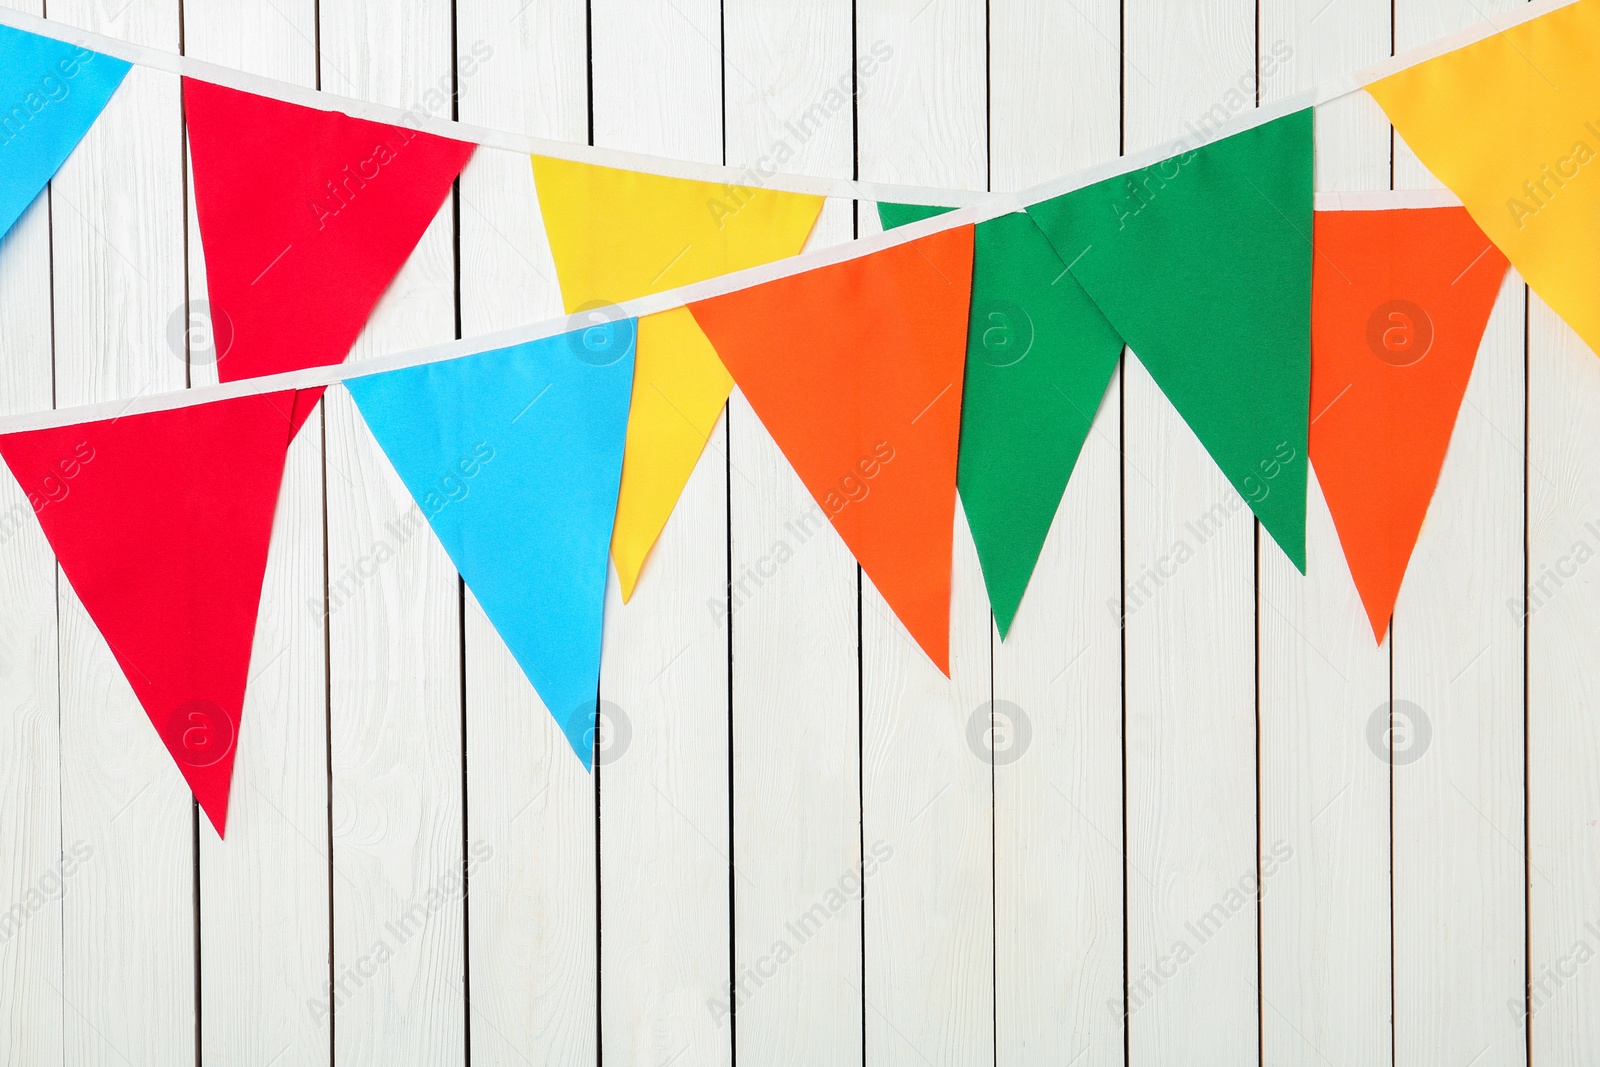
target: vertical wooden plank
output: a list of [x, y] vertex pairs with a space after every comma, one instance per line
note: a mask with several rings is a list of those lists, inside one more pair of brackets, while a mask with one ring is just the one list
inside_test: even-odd
[[[612, 733], [599, 776], [600, 807], [601, 1052], [607, 1062], [719, 1064], [732, 1061], [732, 1026], [715, 1011], [729, 981], [732, 874], [729, 782], [728, 625], [707, 609], [727, 589], [726, 421], [721, 419], [653, 553], [630, 603], [623, 606], [614, 581], [609, 588], [600, 698]], [[710, 0], [598, 0], [591, 5], [594, 143], [713, 163], [723, 160], [720, 6]]]
[[[459, 577], [342, 389], [333, 389], [324, 402], [327, 478], [334, 928], [333, 977], [335, 1060], [341, 1064], [461, 1063], [465, 1055], [464, 951], [460, 604]], [[325, 0], [320, 6], [322, 86], [329, 90], [406, 108], [423, 107], [427, 90], [451, 83], [451, 11], [446, 0], [409, 0], [402, 4]], [[453, 338], [456, 284], [451, 203], [447, 201], [376, 309], [352, 355], [354, 360]]]
[[[323, 470], [318, 421], [291, 444], [275, 522], [233, 777], [226, 844], [203, 819], [200, 846], [201, 1050], [205, 1062], [328, 1063], [332, 1036], [327, 989], [330, 944], [325, 665], [323, 622]], [[184, 52], [200, 59], [308, 86], [316, 84], [315, 7], [307, 0], [292, 4], [185, 0]], [[225, 353], [213, 340], [228, 309], [213, 309], [207, 299], [204, 255], [190, 183], [188, 226], [190, 304], [188, 340], [191, 383], [213, 384]], [[176, 330], [168, 342], [182, 346], [184, 335]]]
[[[1123, 900], [1120, 598], [1121, 506], [1119, 434], [1121, 386], [1114, 377], [1100, 408], [1009, 636], [994, 635], [995, 1004], [997, 1063], [1122, 1064]], [[1117, 156], [1120, 130], [1120, 7], [1109, 0], [1072, 7], [1022, 0], [990, 4], [990, 139], [994, 189], [1018, 189]]]
[[[1250, 512], [1136, 358], [1124, 366], [1124, 572], [1128, 1033], [1130, 1063], [1205, 1062], [1245, 1064], [1257, 1061], [1257, 919], [1253, 892], [1258, 870], [1256, 800], [1254, 521]], [[1138, 0], [1124, 5], [1125, 150], [1134, 151], [1177, 137], [1215, 106], [1237, 115], [1253, 104], [1256, 75], [1255, 5], [1239, 0], [1208, 0], [1180, 7], [1152, 0]], [[1277, 552], [1268, 539], [1260, 551]]]
[[[1489, 1067], [1527, 1062], [1525, 1023], [1507, 1005], [1526, 998], [1526, 834], [1524, 792], [1524, 635], [1521, 615], [1505, 609], [1524, 592], [1525, 286], [1512, 271], [1489, 322], [1435, 494], [1396, 608], [1392, 634], [1395, 725], [1411, 730], [1409, 762], [1393, 770], [1394, 1053], [1397, 1064], [1460, 1064]], [[1510, 0], [1467, 6], [1448, 0], [1396, 0], [1394, 45], [1399, 52], [1518, 6]], [[1395, 141], [1395, 187], [1438, 187], [1399, 138]]]
[[[1258, 601], [1260, 642], [1261, 1008], [1263, 1060], [1286, 1064], [1391, 1063], [1389, 848], [1389, 751], [1369, 743], [1369, 723], [1378, 715], [1381, 732], [1388, 714], [1389, 646], [1376, 643], [1313, 472], [1308, 494], [1307, 574], [1302, 576], [1265, 536], [1261, 541]], [[1378, 60], [1391, 52], [1385, 0], [1326, 5], [1320, 0], [1276, 0], [1260, 7], [1260, 71], [1263, 102], [1276, 101]], [[1321, 106], [1316, 115], [1318, 190], [1380, 190], [1389, 186], [1389, 128], [1372, 99], [1359, 93]]]
[[[61, 840], [60, 711], [57, 671], [55, 562], [23, 489], [8, 473], [0, 476], [0, 809], [8, 814], [0, 823], [0, 1063], [50, 1063], [62, 1060], [62, 898], [71, 892], [79, 864], [92, 861], [92, 846]], [[53, 398], [49, 196], [41, 195], [0, 243], [0, 411], [8, 414], [49, 409]], [[35, 15], [42, 13], [37, 2], [7, 4]]]
[[[1600, 487], [1593, 461], [1600, 434], [1594, 415], [1600, 397], [1600, 361], [1550, 309], [1535, 297], [1530, 308], [1528, 387], [1528, 572], [1527, 576], [1529, 803], [1530, 1004], [1518, 998], [1505, 1006], [1514, 1016], [1530, 1009], [1533, 1062], [1578, 1065], [1592, 1061], [1600, 1044], [1600, 1024], [1593, 1007], [1600, 999], [1600, 977], [1590, 964], [1600, 947], [1600, 852], [1595, 831], [1600, 822], [1600, 733], [1595, 712], [1599, 680], [1591, 647], [1600, 617], [1600, 569], [1592, 564], [1600, 549]], [[1520, 616], [1524, 605], [1515, 599], [1505, 609]]]
[[[64, 1057], [74, 1064], [166, 1063], [192, 1060], [195, 1053], [195, 816], [191, 796], [99, 633], [63, 578], [59, 602], [63, 843], [93, 849], [64, 900], [61, 990]], [[170, 318], [184, 311], [184, 224], [179, 83], [172, 75], [134, 69], [51, 186], [57, 404], [64, 407], [183, 388], [186, 363], [165, 344]], [[174, 51], [179, 43], [177, 0], [138, 0], [112, 9], [84, 0], [51, 4], [50, 15], [75, 26]]]
[[[883, 859], [864, 899], [864, 998], [866, 1062], [992, 1063], [994, 1055], [993, 789], [988, 749], [968, 742], [969, 726], [992, 699], [990, 620], [975, 551], [958, 505], [952, 590], [951, 677], [947, 679], [914, 643], [867, 578], [862, 579], [862, 837], [869, 851], [881, 842]], [[868, 0], [857, 4], [857, 55], [867, 55], [880, 44], [892, 57], [862, 88], [858, 103], [860, 173], [864, 179], [978, 189], [987, 184], [986, 6], [973, 0]], [[874, 211], [864, 205], [862, 233], [876, 229]]]
[[[467, 780], [468, 841], [482, 858], [472, 866], [468, 911], [472, 1058], [474, 1063], [591, 1063], [596, 1057], [597, 984], [595, 790], [592, 780], [469, 591], [466, 606]], [[461, 121], [583, 143], [587, 138], [587, 54], [584, 3], [527, 4], [520, 0], [476, 0], [457, 4], [457, 65]], [[463, 334], [468, 337], [561, 315], [562, 305], [539, 213], [528, 156], [485, 149], [470, 163], [461, 180], [461, 306]]]
[[[740, 1064], [858, 1063], [862, 1055], [860, 898], [863, 888], [860, 824], [857, 590], [855, 562], [740, 392], [730, 404], [731, 592], [706, 605], [710, 613], [732, 619], [733, 790], [735, 991], [720, 1001], [737, 1013], [737, 1054]], [[728, 156], [735, 166], [787, 157], [782, 170], [850, 176], [854, 145], [852, 82], [877, 75], [877, 60], [853, 70], [851, 10], [848, 3], [741, 2], [725, 6]], [[852, 238], [853, 205], [829, 200], [809, 246], [820, 247]]]

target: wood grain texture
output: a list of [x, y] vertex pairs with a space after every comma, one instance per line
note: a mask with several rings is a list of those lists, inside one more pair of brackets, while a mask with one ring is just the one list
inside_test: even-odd
[[[969, 743], [969, 725], [979, 716], [979, 738], [986, 736], [992, 695], [991, 624], [975, 550], [959, 504], [955, 519], [949, 679], [918, 648], [866, 576], [862, 580], [862, 840], [868, 853], [881, 845], [879, 869], [864, 899], [865, 1054], [867, 1062], [993, 1063], [994, 1054], [993, 778], [988, 748]], [[860, 90], [858, 152], [862, 179], [982, 189], [987, 182], [985, 6], [970, 0], [869, 0], [857, 4], [857, 55], [882, 43], [892, 56]], [[864, 210], [862, 233], [877, 229]]]
[[[80, 857], [74, 854], [69, 868], [60, 826], [60, 711], [57, 666], [55, 561], [22, 487], [7, 475], [0, 475], [0, 609], [0, 808], [7, 816], [0, 820], [0, 1063], [53, 1063], [62, 1061], [62, 900], [72, 887]], [[8, 414], [50, 408], [53, 396], [49, 196], [41, 194], [0, 243], [0, 410]], [[7, 5], [40, 15], [38, 3]]]
[[[469, 841], [482, 845], [487, 858], [473, 868], [468, 899], [472, 1058], [474, 1063], [593, 1062], [596, 1055], [598, 997], [595, 784], [469, 591], [466, 606], [467, 812]], [[461, 121], [583, 142], [587, 134], [585, 11], [583, 3], [527, 5], [520, 0], [478, 0], [456, 5], [457, 77]], [[528, 157], [516, 153], [480, 152], [461, 177], [461, 331], [468, 337], [560, 315], [562, 304], [539, 212]]]
[[[863, 877], [860, 833], [857, 580], [854, 560], [741, 393], [736, 390], [729, 407], [730, 591], [712, 610], [732, 623], [733, 762], [734, 932], [738, 1062], [765, 1065], [859, 1062], [862, 1054], [861, 894], [871, 892], [872, 876]], [[737, 165], [794, 153], [784, 168], [847, 178], [852, 172], [854, 131], [849, 89], [866, 68], [853, 69], [851, 9], [848, 3], [742, 1], [726, 5], [725, 79], [728, 158]], [[807, 247], [816, 248], [852, 239], [853, 206], [829, 200]]]
[[[332, 797], [334, 1048], [338, 1064], [454, 1063], [465, 1060], [466, 1027], [463, 877], [469, 846], [463, 831], [460, 582], [455, 570], [359, 417], [346, 391], [335, 389], [323, 401], [327, 475]], [[407, 108], [418, 106], [428, 87], [450, 83], [450, 5], [442, 0], [416, 0], [380, 7], [354, 0], [320, 3], [322, 82], [331, 90]], [[351, 356], [355, 360], [454, 337], [456, 280], [451, 205], [448, 200], [378, 305]]]
[[[1120, 1065], [1123, 1061], [1123, 901], [1120, 571], [1121, 539], [1120, 378], [1114, 378], [1098, 411], [1013, 627], [1004, 642], [994, 632], [994, 851], [996, 1061], [1001, 1064], [1063, 1063]], [[1120, 128], [1119, 54], [1120, 8], [1110, 1], [1073, 6], [1012, 0], [989, 5], [990, 151], [994, 189], [1020, 188], [1117, 156]]]
[[[233, 776], [226, 844], [203, 822], [200, 845], [201, 1055], [206, 1063], [326, 1064], [331, 1054], [328, 995], [330, 944], [325, 647], [323, 627], [323, 467], [319, 444], [320, 419], [291, 445], [275, 520]], [[316, 83], [315, 5], [185, 0], [185, 54], [308, 86]], [[189, 187], [189, 363], [192, 384], [214, 384], [221, 358], [213, 338], [228, 311], [210, 307], [191, 176]]]
[[[1369, 744], [1368, 722], [1389, 712], [1389, 646], [1376, 644], [1313, 470], [1308, 492], [1307, 575], [1302, 577], [1267, 537], [1261, 539], [1258, 597], [1260, 656], [1260, 841], [1267, 852], [1281, 841], [1291, 855], [1262, 880], [1260, 1012], [1265, 1063], [1392, 1063], [1389, 878], [1389, 753]], [[1263, 103], [1288, 97], [1343, 72], [1368, 65], [1390, 53], [1387, 6], [1374, 0], [1326, 6], [1319, 0], [1282, 0], [1261, 6], [1260, 71]], [[1389, 126], [1371, 99], [1360, 95], [1333, 102], [1316, 113], [1317, 190], [1369, 190], [1389, 187]]]
[[[75, 1064], [182, 1062], [195, 1056], [194, 809], [189, 792], [102, 638], [65, 580], [59, 581], [59, 617], [62, 779], [61, 839], [93, 849], [64, 900], [61, 989], [64, 1059]], [[170, 317], [184, 306], [183, 181], [178, 81], [170, 75], [134, 69], [53, 182], [51, 202], [57, 406], [69, 406], [183, 388], [185, 360], [165, 343]], [[175, 51], [179, 12], [175, 0], [137, 0], [114, 10], [80, 0], [50, 6], [53, 19]]]
[[[1600, 487], [1593, 460], [1600, 429], [1593, 415], [1600, 400], [1600, 360], [1535, 296], [1530, 307], [1528, 385], [1528, 695], [1529, 847], [1530, 1003], [1506, 1007], [1530, 1010], [1533, 1063], [1575, 1065], [1591, 1061], [1600, 1045], [1600, 1020], [1593, 1008], [1600, 1000], [1600, 975], [1591, 964], [1600, 946], [1600, 747], [1595, 710], [1600, 684], [1591, 647], [1600, 611], [1600, 586], [1593, 560], [1600, 551]], [[1519, 615], [1523, 606], [1513, 600], [1506, 610]]]
[[[605, 1062], [722, 1064], [733, 1060], [733, 1022], [721, 1010], [731, 975], [732, 852], [729, 783], [728, 623], [708, 609], [728, 588], [727, 420], [721, 419], [649, 559], [630, 603], [622, 605], [615, 581], [608, 587], [601, 687], [602, 706], [614, 732], [599, 777], [600, 813], [601, 1054]], [[719, 4], [706, 0], [599, 0], [591, 6], [594, 143], [713, 162], [723, 159], [721, 28]]]
[[[1524, 592], [1525, 287], [1514, 270], [1507, 277], [1481, 346], [1432, 503], [1396, 606], [1392, 637], [1396, 743], [1420, 744], [1424, 726], [1431, 732], [1427, 749], [1393, 772], [1394, 1055], [1396, 1064], [1474, 1063], [1474, 1067], [1521, 1064], [1528, 1060], [1524, 1022], [1507, 1004], [1526, 999], [1526, 878], [1540, 876], [1526, 867], [1523, 623], [1504, 606]], [[1519, 5], [1509, 0], [1469, 6], [1449, 0], [1398, 0], [1395, 7], [1395, 47], [1404, 50]], [[1427, 188], [1439, 185], [1396, 137], [1395, 187]]]

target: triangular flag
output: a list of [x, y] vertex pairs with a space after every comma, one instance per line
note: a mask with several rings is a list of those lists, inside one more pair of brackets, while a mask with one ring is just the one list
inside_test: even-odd
[[63, 572], [110, 648], [138, 698], [219, 836], [223, 834], [254, 633], [272, 526], [288, 442], [293, 393], [277, 392], [68, 426], [0, 435], [0, 454], [26, 492]]
[[957, 457], [974, 229], [969, 225], [691, 305], [691, 310], [765, 426], [887, 603], [941, 672], [949, 673], [949, 623]]
[[0, 101], [5, 101], [0, 126], [0, 237], [8, 232], [89, 130], [131, 67], [127, 62], [61, 41], [0, 25]]
[[591, 765], [598, 691], [607, 552], [617, 500], [634, 357], [635, 320], [626, 319], [580, 331], [446, 361], [348, 379], [346, 384], [369, 428], [492, 623], [587, 768]]
[[[823, 205], [823, 197], [660, 176], [534, 155], [532, 165], [540, 204], [567, 312], [594, 310], [800, 253]], [[613, 552], [624, 601], [630, 598], [644, 561], [690, 476], [731, 386], [690, 315], [643, 319], [638, 336], [638, 370]]]
[[1471, 216], [1537, 293], [1576, 330], [1593, 351], [1600, 352], [1600, 193], [1590, 169], [1600, 166], [1600, 0], [1581, 0], [1373, 83], [1366, 88], [1422, 162], [1461, 199]]
[[1317, 212], [1315, 224], [1316, 263], [1313, 274], [1310, 456], [1377, 640], [1381, 641], [1432, 496], [1486, 325], [1508, 264], [1461, 207], [1436, 209]]
[[[222, 382], [342, 362], [380, 298], [434, 218], [475, 146], [399, 126], [385, 125], [185, 78], [183, 84], [196, 205]], [[293, 428], [298, 432], [322, 392], [314, 388], [297, 397]]]
[[1126, 342], [1295, 566], [1304, 571], [1312, 235], [1312, 111], [1307, 109], [1173, 156], [1158, 164], [1094, 184], [1028, 208], [1070, 270]]
[[[1008, 632], [1059, 507], [1066, 486], [1122, 350], [1122, 341], [1080, 286], [1067, 276], [1066, 267], [1030, 217], [1020, 211], [977, 224], [957, 483], [1001, 638]], [[879, 204], [880, 217], [887, 229], [928, 217], [948, 209]]]
[[630, 599], [646, 556], [662, 531], [719, 417], [734, 382], [686, 307], [639, 319], [636, 362], [619, 499], [611, 552], [617, 568], [623, 602]]

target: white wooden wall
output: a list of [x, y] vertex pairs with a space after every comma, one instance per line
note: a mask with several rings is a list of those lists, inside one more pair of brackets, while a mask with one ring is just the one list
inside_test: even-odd
[[[1492, 320], [1389, 640], [1375, 648], [1318, 491], [1311, 498], [1307, 579], [1261, 533], [1135, 359], [1114, 378], [1009, 641], [997, 639], [964, 519], [958, 519], [950, 681], [918, 652], [829, 529], [806, 533], [811, 500], [737, 392], [628, 606], [608, 601], [601, 763], [585, 776], [338, 389], [292, 447], [267, 580], [225, 844], [195, 807], [8, 478], [0, 486], [0, 911], [15, 917], [0, 930], [0, 1064], [1083, 1064], [1585, 1065], [1600, 1060], [1600, 915], [1600, 563], [1600, 362], [1512, 275]], [[1011, 190], [1168, 139], [1242, 86], [1266, 103], [1503, 11], [1512, 0], [210, 0], [4, 0], [77, 26], [340, 93], [533, 134], [716, 162], [747, 163], [787, 138], [796, 170], [918, 184]], [[77, 153], [0, 248], [0, 411], [76, 405], [215, 380], [201, 346], [170, 342], [189, 316], [203, 338], [205, 289], [175, 78], [136, 69]], [[525, 157], [481, 152], [358, 342], [355, 359], [548, 318], [560, 309]], [[1319, 189], [1362, 190], [1432, 185], [1368, 99], [1354, 96], [1319, 109]], [[813, 247], [876, 230], [872, 204], [828, 203]], [[788, 128], [855, 69], [856, 99], [803, 141]], [[1149, 599], [1121, 591], [1181, 540], [1194, 556]], [[1189, 524], [1220, 504], [1231, 517], [1202, 543]], [[382, 544], [395, 558], [359, 582], [346, 577]], [[769, 576], [758, 569], [781, 541], [794, 557]], [[726, 585], [752, 574], [728, 614]]]

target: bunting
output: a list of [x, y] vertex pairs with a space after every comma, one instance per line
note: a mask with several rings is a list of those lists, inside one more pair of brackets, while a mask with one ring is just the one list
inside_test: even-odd
[[[977, 224], [958, 466], [958, 487], [1002, 641], [1009, 631], [1122, 348], [1121, 339], [1074, 280], [1030, 216], [1019, 211]], [[938, 214], [947, 209], [879, 204], [880, 218], [887, 229]]]
[[1381, 642], [1437, 481], [1484, 331], [1508, 264], [1462, 208], [1399, 210], [1318, 212], [1315, 221], [1316, 262], [1313, 273], [1310, 456], [1374, 633]]
[[474, 595], [587, 769], [591, 766], [598, 693], [607, 550], [617, 503], [634, 360], [635, 320], [629, 319], [516, 346], [348, 380], [346, 384], [366, 423]]
[[1304, 572], [1312, 239], [1313, 114], [1309, 108], [1170, 157], [1161, 163], [1085, 187], [1028, 208], [1070, 271], [1116, 329], [1295, 566]]
[[1425, 166], [1459, 197], [1476, 222], [1539, 296], [1571, 325], [1593, 351], [1600, 351], [1600, 189], [1589, 170], [1600, 169], [1600, 21], [1600, 0], [1579, 1], [1398, 73], [1366, 87]]
[[[345, 358], [380, 298], [438, 212], [475, 146], [398, 126], [384, 125], [185, 78], [183, 85], [197, 211], [215, 334], [232, 338], [217, 354], [219, 379], [227, 381], [340, 362]], [[323, 391], [311, 388], [298, 395], [292, 425], [297, 433]], [[218, 328], [217, 318], [226, 317], [227, 333]]]
[[53, 39], [0, 25], [0, 237], [5, 234], [48, 183], [94, 123], [130, 69], [128, 62]]
[[973, 247], [973, 227], [962, 226], [887, 249], [690, 305], [695, 316], [765, 426], [886, 602], [936, 667], [949, 674], [949, 624], [956, 471]]
[[[616, 303], [799, 254], [822, 208], [822, 197], [652, 175], [535, 155], [532, 162], [538, 196], [567, 312], [600, 311]], [[732, 386], [692, 317], [680, 312], [641, 320], [637, 375], [613, 551], [624, 601], [630, 598], [645, 558], [667, 522]]]
[[225, 832], [229, 792], [272, 523], [289, 440], [293, 393], [277, 392], [62, 427], [0, 435], [0, 454], [24, 490], [66, 577], [109, 648], [219, 837]]

